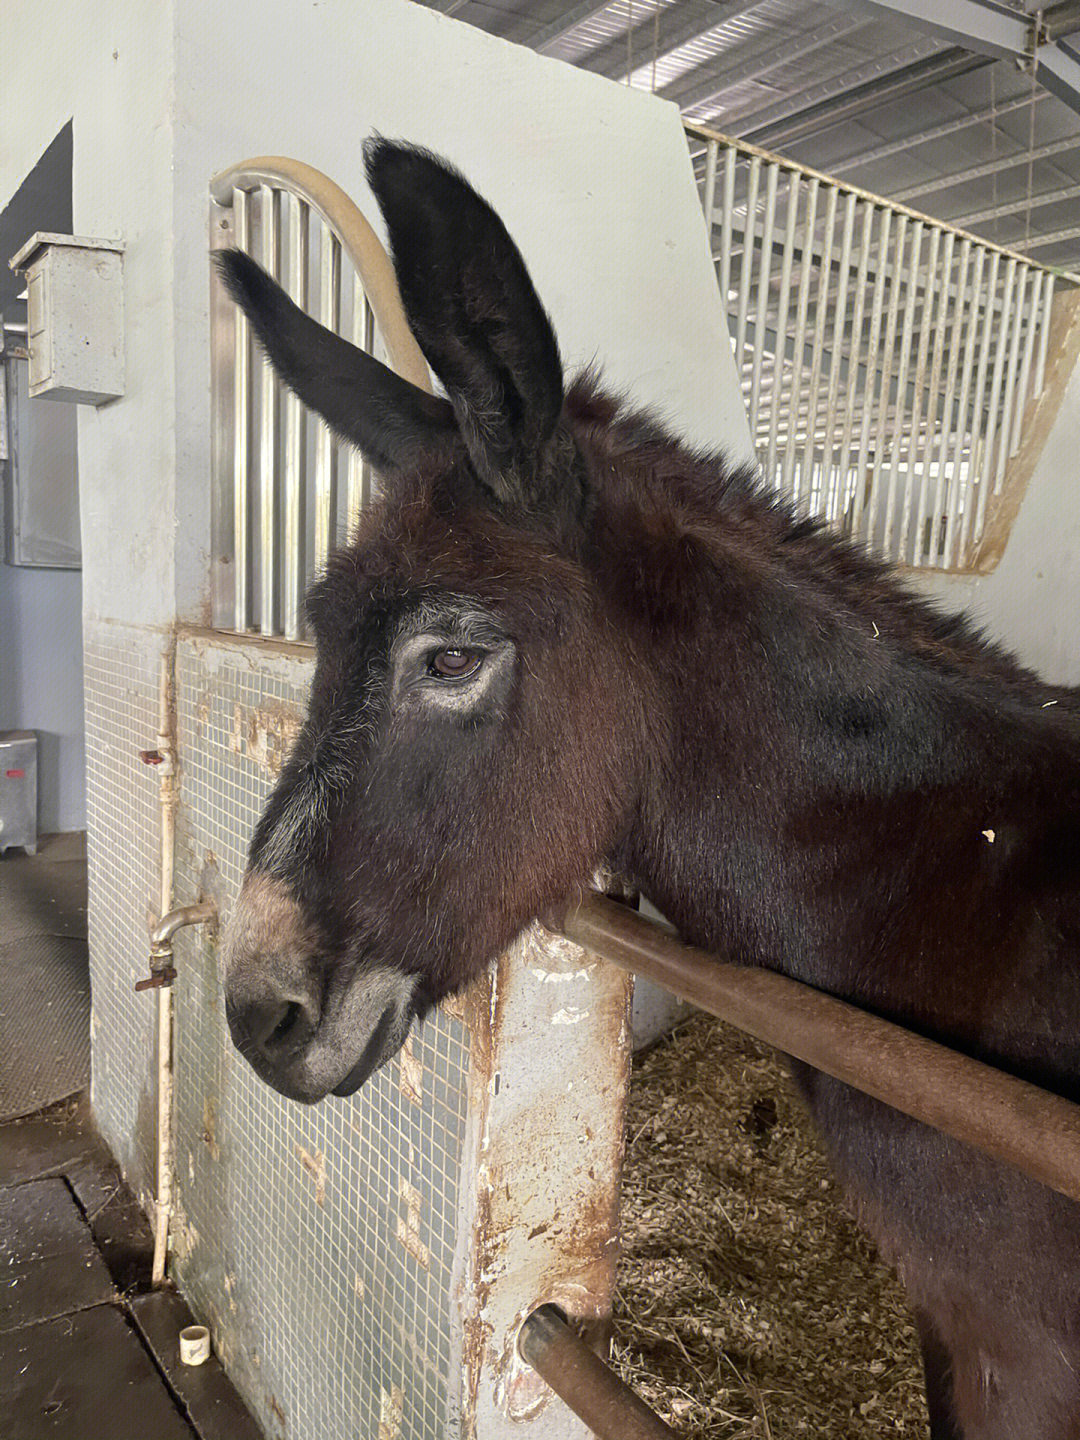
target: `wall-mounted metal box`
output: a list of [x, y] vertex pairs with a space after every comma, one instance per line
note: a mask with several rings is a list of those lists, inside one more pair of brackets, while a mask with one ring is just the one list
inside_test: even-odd
[[0, 854], [13, 846], [23, 847], [30, 855], [36, 853], [37, 839], [37, 736], [31, 731], [0, 731]]
[[122, 243], [114, 241], [38, 232], [12, 258], [9, 265], [27, 276], [29, 375], [29, 393], [32, 398], [43, 397], [99, 405], [124, 394]]

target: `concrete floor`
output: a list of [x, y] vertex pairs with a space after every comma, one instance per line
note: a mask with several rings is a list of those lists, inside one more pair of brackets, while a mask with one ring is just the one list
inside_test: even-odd
[[195, 1369], [179, 1364], [178, 1331], [194, 1319], [176, 1292], [148, 1290], [153, 1245], [150, 1229], [93, 1124], [86, 1095], [89, 1055], [89, 993], [85, 915], [85, 852], [80, 837], [52, 837], [34, 858], [9, 852], [0, 862], [0, 1116], [23, 1115], [0, 1124], [0, 1440], [261, 1440], [261, 1434], [215, 1358]]

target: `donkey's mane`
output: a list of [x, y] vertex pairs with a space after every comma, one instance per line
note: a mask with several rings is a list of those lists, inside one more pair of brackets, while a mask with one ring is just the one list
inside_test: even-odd
[[768, 487], [758, 465], [733, 462], [724, 451], [694, 448], [679, 440], [653, 411], [631, 407], [621, 396], [606, 389], [596, 371], [586, 369], [568, 387], [565, 414], [588, 458], [592, 483], [604, 499], [622, 510], [629, 502], [642, 516], [673, 526], [686, 541], [702, 548], [721, 564], [735, 557], [796, 596], [808, 611], [858, 625], [946, 673], [1006, 685], [1014, 698], [1041, 701], [1052, 690], [963, 615], [942, 611], [935, 602], [911, 592], [894, 567], [870, 555], [862, 546], [827, 527], [824, 521], [799, 515], [794, 503]]

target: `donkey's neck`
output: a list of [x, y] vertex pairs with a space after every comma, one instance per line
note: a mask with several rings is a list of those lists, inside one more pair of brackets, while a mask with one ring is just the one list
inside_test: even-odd
[[[681, 520], [677, 610], [641, 639], [670, 711], [670, 749], [648, 765], [640, 810], [618, 862], [690, 940], [745, 963], [769, 965], [831, 989], [859, 994], [857, 967], [869, 947], [900, 940], [917, 890], [938, 884], [942, 846], [954, 845], [958, 867], [982, 865], [983, 831], [993, 829], [1017, 734], [1002, 717], [1012, 706], [1031, 710], [1037, 683], [1004, 655], [910, 596], [885, 570], [781, 512], [748, 489], [738, 497], [738, 524], [724, 513], [697, 524]], [[658, 522], [654, 514], [645, 528], [654, 540]]]

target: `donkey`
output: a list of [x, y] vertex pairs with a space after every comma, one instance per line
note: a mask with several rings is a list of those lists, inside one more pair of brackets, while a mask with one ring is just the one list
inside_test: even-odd
[[[257, 827], [226, 950], [226, 1007], [234, 1042], [268, 1084], [302, 1102], [353, 1092], [401, 1047], [415, 1018], [479, 974], [527, 923], [582, 890], [602, 862], [647, 894], [694, 945], [804, 981], [1080, 1101], [1080, 724], [1075, 693], [1047, 686], [958, 618], [946, 618], [905, 590], [888, 569], [778, 502], [750, 471], [684, 447], [649, 416], [627, 410], [587, 373], [565, 389], [556, 336], [504, 224], [459, 173], [428, 152], [377, 138], [364, 149], [369, 181], [386, 220], [406, 315], [446, 397], [427, 395], [305, 316], [247, 256], [220, 256], [221, 275], [284, 382], [379, 469], [384, 492], [307, 597], [317, 659], [307, 720]], [[917, 1316], [933, 1440], [1080, 1440], [1080, 1207], [1020, 1174], [802, 1065], [794, 1073], [853, 1209], [903, 1275]]]

